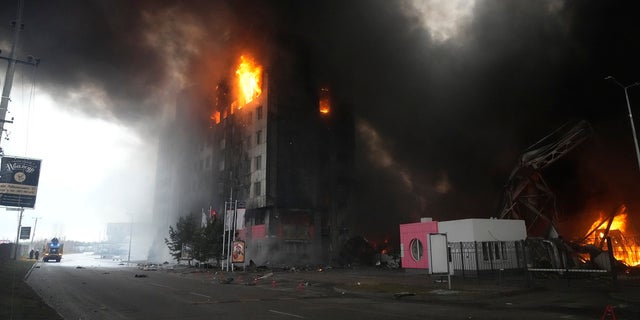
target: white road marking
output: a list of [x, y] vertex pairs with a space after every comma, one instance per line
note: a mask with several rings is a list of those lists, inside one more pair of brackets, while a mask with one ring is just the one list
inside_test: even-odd
[[268, 311], [274, 313], [278, 314], [285, 315], [297, 318], [304, 319], [304, 317], [299, 315], [288, 313], [278, 311], [274, 310], [270, 310]]
[[213, 298], [212, 297], [202, 294], [201, 294], [194, 292], [188, 292], [191, 294], [197, 296], [204, 297], [209, 299]]
[[161, 287], [169, 289], [173, 289], [172, 287], [168, 286], [155, 283], [150, 282], [149, 284], [150, 284], [154, 286]]

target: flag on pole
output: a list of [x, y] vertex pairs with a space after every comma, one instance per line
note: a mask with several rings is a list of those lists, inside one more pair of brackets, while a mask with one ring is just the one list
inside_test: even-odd
[[233, 226], [234, 212], [234, 210], [227, 210], [225, 215], [225, 219], [224, 230], [227, 231], [232, 230]]
[[204, 208], [202, 208], [202, 218], [201, 227], [203, 227], [203, 228], [207, 226], [207, 215], [205, 213]]
[[217, 213], [210, 205], [210, 217], [212, 220], [217, 218]]
[[244, 229], [244, 225], [245, 213], [246, 209], [242, 208], [241, 209], [237, 209], [236, 220], [236, 228], [237, 230], [241, 230]]

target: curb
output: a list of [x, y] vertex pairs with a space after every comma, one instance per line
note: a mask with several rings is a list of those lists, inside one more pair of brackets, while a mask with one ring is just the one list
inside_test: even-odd
[[23, 280], [24, 281], [26, 282], [28, 279], [34, 268], [37, 266], [38, 262], [36, 261], [35, 261], [29, 270], [24, 277]]

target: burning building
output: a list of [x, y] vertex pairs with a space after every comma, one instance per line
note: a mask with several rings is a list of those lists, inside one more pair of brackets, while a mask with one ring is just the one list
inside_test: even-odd
[[[170, 126], [171, 132], [161, 144], [157, 178], [156, 203], [158, 218], [167, 220], [164, 232], [177, 216], [206, 210], [228, 216], [236, 215], [234, 239], [246, 241], [246, 262], [253, 260], [256, 264], [271, 263], [299, 263], [328, 262], [339, 254], [342, 239], [339, 231], [347, 228], [350, 206], [354, 144], [353, 118], [331, 94], [327, 86], [313, 79], [302, 67], [303, 63], [291, 63], [291, 58], [275, 58], [265, 62], [244, 53], [238, 57], [227, 76], [219, 80], [210, 91], [201, 89], [212, 84], [201, 85], [185, 93], [178, 103], [175, 125]], [[203, 118], [209, 123], [202, 127]]]

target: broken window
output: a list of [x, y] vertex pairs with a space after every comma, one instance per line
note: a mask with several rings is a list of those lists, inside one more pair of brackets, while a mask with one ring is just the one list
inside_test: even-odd
[[263, 108], [262, 106], [258, 106], [256, 109], [256, 111], [257, 119], [260, 120], [263, 118]]
[[260, 196], [261, 194], [261, 182], [259, 181], [254, 183], [254, 196]]
[[262, 130], [258, 130], [256, 133], [256, 144], [261, 144], [262, 142]]
[[260, 155], [255, 157], [255, 170], [261, 170], [262, 164], [262, 156]]

